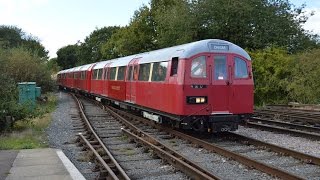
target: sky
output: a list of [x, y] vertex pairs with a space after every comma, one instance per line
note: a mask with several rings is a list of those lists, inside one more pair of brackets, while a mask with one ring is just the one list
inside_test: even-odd
[[[60, 48], [64, 46], [77, 43], [79, 41], [83, 42], [86, 37], [95, 29], [107, 26], [124, 26], [128, 24], [135, 11], [139, 9], [144, 4], [148, 4], [150, 0], [0, 0], [0, 25], [13, 25], [18, 27], [28, 34], [38, 37], [49, 53], [50, 58], [56, 57], [56, 51]], [[301, 6], [304, 2], [307, 5], [305, 9], [308, 13], [314, 11], [315, 15], [309, 18], [304, 28], [320, 35], [320, 0], [307, 0], [303, 1], [299, 0], [291, 0], [291, 2], [297, 6]]]

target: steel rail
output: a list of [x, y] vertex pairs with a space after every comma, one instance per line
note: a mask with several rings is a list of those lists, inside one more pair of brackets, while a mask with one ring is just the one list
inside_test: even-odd
[[[179, 162], [178, 166], [177, 166], [179, 170], [180, 170], [192, 177], [198, 179], [223, 179], [219, 177], [204, 169], [197, 164], [191, 161], [171, 148], [167, 146], [141, 130], [130, 122], [124, 118], [108, 107], [105, 107], [105, 110], [110, 113], [121, 122], [123, 122], [125, 125], [127, 127], [137, 135], [148, 142], [147, 145], [153, 144], [152, 148], [153, 150], [154, 146], [159, 146], [155, 149], [161, 154], [160, 157], [162, 157], [167, 160], [173, 165], [175, 166], [177, 165], [173, 162]], [[125, 129], [121, 129], [126, 133], [128, 133]], [[158, 149], [162, 149], [161, 153]], [[162, 154], [165, 152], [166, 155]], [[131, 132], [130, 135], [131, 137]]]
[[285, 113], [281, 111], [270, 111], [272, 112], [265, 110], [261, 110], [257, 111], [254, 111], [254, 114], [257, 115], [261, 115], [271, 117], [277, 117], [289, 120], [295, 120], [304, 122], [304, 121], [312, 123], [320, 123], [320, 119], [319, 121], [318, 117], [306, 116], [293, 114], [287, 113]]
[[104, 144], [97, 134], [95, 132], [86, 116], [84, 112], [84, 107], [83, 105], [77, 97], [73, 95], [78, 105], [80, 112], [80, 114], [85, 123], [85, 124], [94, 137], [99, 143], [99, 144], [103, 149], [106, 153], [107, 155], [115, 166], [119, 173], [122, 179], [130, 180], [130, 178], [128, 176], [119, 164], [115, 159], [111, 153], [108, 149]]
[[[181, 132], [171, 129], [170, 128], [155, 124], [152, 122], [141, 117], [136, 116], [134, 115], [130, 115], [131, 118], [134, 118], [149, 125], [157, 128], [163, 131], [173, 135], [182, 139], [184, 139], [194, 144], [196, 144], [207, 150], [215, 152], [225, 157], [233, 159], [249, 167], [252, 167], [268, 174], [276, 176], [283, 179], [292, 180], [300, 180], [305, 179], [284, 170], [281, 170], [276, 167], [254, 160], [240, 154], [235, 153], [219, 146], [212, 143], [209, 143]], [[124, 116], [128, 116], [127, 113], [117, 109], [112, 108], [116, 111], [116, 112], [123, 115]]]
[[119, 180], [119, 179], [115, 174], [111, 168], [109, 166], [103, 159], [90, 143], [80, 132], [79, 134], [77, 135], [81, 137], [79, 138], [81, 138], [84, 143], [85, 141], [85, 143], [94, 154], [96, 158], [104, 168], [105, 169], [107, 170], [108, 174], [107, 180], [108, 179], [110, 179]]
[[[249, 117], [249, 122], [254, 122], [258, 123], [260, 122], [264, 124], [271, 124], [275, 125], [289, 128], [303, 131], [312, 132], [310, 131], [316, 132], [314, 133], [320, 132], [320, 128], [316, 127], [303, 125], [290, 123], [289, 122], [266, 119], [255, 117], [251, 117], [250, 119]], [[320, 134], [319, 135], [320, 137]]]
[[320, 158], [318, 157], [307, 154], [289, 149], [272, 144], [265, 142], [252, 138], [248, 137], [232, 132], [227, 132], [229, 133], [225, 134], [229, 136], [229, 138], [238, 139], [241, 141], [243, 141], [247, 144], [251, 144], [257, 146], [259, 146], [263, 148], [267, 148], [275, 152], [284, 154], [301, 160], [301, 161], [312, 164], [319, 165], [320, 167]]
[[284, 133], [288, 133], [303, 137], [310, 139], [319, 140], [320, 140], [320, 134], [316, 133], [306, 132], [298, 130], [290, 129], [285, 128], [281, 127], [272, 126], [264, 124], [252, 122], [249, 121], [248, 123], [247, 121], [245, 126], [255, 128], [266, 130], [277, 132]]
[[203, 179], [222, 179], [215, 176], [212, 177], [210, 174], [207, 174], [201, 171], [197, 168], [187, 163], [182, 159], [168, 152], [167, 149], [162, 149], [162, 146], [157, 146], [147, 140], [146, 140], [142, 137], [140, 137], [137, 135], [125, 129], [122, 129], [123, 132], [130, 137], [133, 138], [143, 144], [149, 148], [153, 150], [153, 152], [157, 154], [160, 158], [165, 160], [169, 163], [175, 167], [176, 167], [193, 178], [196, 179], [202, 180]]

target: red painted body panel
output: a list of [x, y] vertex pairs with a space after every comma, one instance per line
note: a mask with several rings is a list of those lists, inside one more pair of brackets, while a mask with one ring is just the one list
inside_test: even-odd
[[103, 91], [103, 81], [105, 80], [95, 80], [91, 79], [91, 88], [92, 86], [91, 92], [95, 94], [102, 95]]
[[114, 99], [121, 101], [125, 101], [126, 90], [126, 86], [125, 81], [109, 81], [108, 92], [108, 96]]

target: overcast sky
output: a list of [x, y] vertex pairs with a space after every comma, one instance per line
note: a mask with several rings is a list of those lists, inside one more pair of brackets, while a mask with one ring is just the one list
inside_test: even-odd
[[[123, 26], [128, 24], [135, 10], [137, 10], [144, 4], [148, 4], [150, 0], [66, 0], [0, 0], [0, 25], [14, 25], [20, 28], [24, 31], [38, 37], [49, 52], [50, 57], [56, 57], [56, 51], [62, 47], [70, 44], [74, 44], [79, 41], [83, 42], [86, 36], [87, 36], [94, 30], [101, 27], [118, 25]], [[315, 11], [316, 14], [305, 24], [305, 29], [311, 30], [315, 33], [320, 34], [320, 1], [318, 0], [301, 1], [297, 0], [291, 0], [295, 5], [299, 6], [304, 3], [308, 4], [306, 8], [307, 12]]]

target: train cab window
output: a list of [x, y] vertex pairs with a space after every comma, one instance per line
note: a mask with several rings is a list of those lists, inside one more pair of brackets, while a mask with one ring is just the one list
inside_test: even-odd
[[191, 69], [191, 77], [198, 78], [204, 78], [208, 77], [206, 75], [206, 58], [205, 56], [201, 56], [199, 57], [198, 57], [192, 60]]
[[115, 80], [116, 78], [116, 67], [112, 67], [111, 69], [110, 67], [110, 72], [109, 79], [111, 80]]
[[244, 60], [237, 57], [235, 57], [234, 60], [235, 67], [234, 70], [235, 78], [248, 78], [248, 71], [246, 63]]
[[166, 77], [168, 62], [158, 62], [153, 64], [152, 75], [151, 81], [164, 81]]
[[100, 80], [102, 79], [103, 69], [98, 69], [98, 74], [97, 79]]
[[140, 67], [139, 74], [139, 78], [138, 76], [139, 81], [147, 81], [149, 80], [150, 68], [150, 64], [141, 64]]
[[227, 61], [226, 56], [215, 56], [214, 59], [214, 79], [217, 80], [224, 80], [228, 78], [227, 75], [228, 75], [227, 72]]
[[118, 68], [117, 80], [124, 80], [126, 67], [124, 66]]
[[178, 57], [173, 57], [172, 60], [171, 65], [171, 69], [170, 76], [176, 75], [178, 70]]

